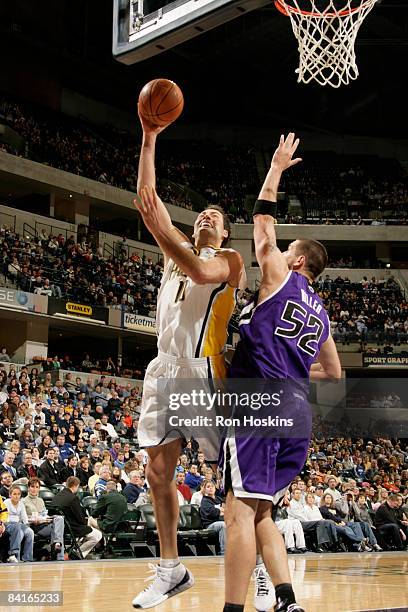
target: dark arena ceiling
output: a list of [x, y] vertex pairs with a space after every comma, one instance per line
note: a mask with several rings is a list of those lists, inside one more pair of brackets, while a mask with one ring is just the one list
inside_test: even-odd
[[[337, 90], [327, 87], [297, 84], [295, 71], [298, 59], [297, 46], [288, 19], [279, 14], [272, 3], [153, 58], [129, 67], [117, 63], [111, 56], [112, 20], [112, 3], [108, 0], [4, 0], [0, 6], [0, 40], [3, 67], [7, 76], [0, 87], [17, 91], [22, 95], [35, 83], [36, 72], [44, 72], [60, 86], [69, 88], [133, 112], [140, 87], [150, 79], [163, 76], [177, 81], [185, 93], [186, 106], [182, 121], [187, 123], [206, 122], [223, 125], [281, 126], [338, 133], [350, 133], [402, 137], [408, 137], [406, 90], [408, 58], [408, 0], [383, 0], [377, 3], [360, 30], [357, 46], [357, 54], [360, 76], [356, 82]], [[20, 68], [32, 72], [31, 86], [19, 83]]]

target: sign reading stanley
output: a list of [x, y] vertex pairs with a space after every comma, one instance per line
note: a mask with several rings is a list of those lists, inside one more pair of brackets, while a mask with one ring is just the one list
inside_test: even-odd
[[380, 355], [370, 354], [363, 354], [363, 366], [376, 365], [399, 366], [408, 366], [408, 356], [402, 355], [397, 353], [397, 354]]
[[0, 307], [7, 307], [13, 309], [23, 309], [32, 312], [43, 313], [47, 312], [47, 298], [48, 297], [25, 292], [20, 290], [16, 290], [0, 287]]
[[124, 328], [147, 333], [151, 334], [155, 334], [156, 330], [155, 319], [148, 317], [140, 315], [128, 313], [124, 313], [123, 318], [123, 326]]
[[65, 307], [66, 307], [66, 311], [69, 313], [87, 316], [92, 317], [92, 312], [93, 314], [92, 308], [91, 306], [79, 304], [68, 302]]
[[80, 304], [76, 302], [53, 299], [49, 298], [49, 305], [48, 314], [53, 315], [62, 316], [66, 318], [73, 316], [105, 323], [108, 324], [109, 310], [104, 307], [84, 304]]

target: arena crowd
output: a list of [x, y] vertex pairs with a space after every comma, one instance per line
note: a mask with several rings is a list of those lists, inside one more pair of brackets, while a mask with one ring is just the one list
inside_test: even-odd
[[[42, 373], [24, 366], [18, 373], [11, 367], [0, 371], [0, 496], [0, 556], [4, 562], [31, 561], [35, 558], [63, 560], [69, 558], [64, 551], [64, 515], [78, 539], [83, 557], [102, 554], [107, 535], [122, 520], [131, 503], [136, 508], [150, 502], [148, 483], [145, 477], [147, 454], [138, 447], [137, 432], [142, 389], [129, 383], [123, 387], [105, 376], [83, 383], [68, 372], [63, 380], [51, 372]], [[308, 459], [301, 474], [297, 477], [276, 513], [276, 521], [290, 553], [342, 551], [404, 550], [408, 542], [408, 447], [397, 439], [386, 437], [368, 437], [366, 432], [331, 436], [326, 423], [316, 421]], [[194, 439], [185, 444], [175, 475], [180, 505], [193, 504], [198, 507], [203, 527], [214, 531], [218, 539], [218, 550], [222, 554], [226, 545], [223, 518], [223, 494], [218, 480]], [[7, 363], [7, 350], [3, 347], [0, 359]], [[74, 550], [69, 557], [76, 558]]]
[[[155, 263], [150, 258], [134, 254], [130, 256], [124, 249], [115, 256], [105, 257], [100, 248], [95, 248], [84, 240], [78, 244], [71, 235], [67, 240], [61, 234], [57, 236], [44, 234], [33, 240], [22, 238], [3, 226], [0, 230], [0, 265], [5, 281], [10, 281], [22, 290], [61, 299], [69, 298], [81, 303], [109, 307], [155, 318], [157, 294], [163, 271], [162, 260]], [[400, 286], [393, 277], [387, 278], [363, 277], [359, 283], [352, 283], [349, 278], [341, 276], [333, 277], [333, 273], [324, 273], [314, 286], [324, 300], [330, 317], [333, 336], [336, 341], [344, 343], [359, 342], [362, 348], [369, 342], [379, 345], [397, 346], [408, 342], [408, 305]], [[353, 259], [345, 258], [335, 264], [353, 268]], [[247, 297], [252, 294], [248, 290]]]
[[[407, 224], [406, 207], [408, 199], [408, 180], [399, 162], [370, 155], [362, 156], [341, 155], [331, 152], [307, 152], [307, 163], [286, 174], [280, 189], [301, 200], [302, 215], [288, 215], [284, 222], [291, 223], [318, 222], [350, 225]], [[136, 170], [140, 149], [135, 135], [110, 125], [98, 125], [3, 96], [0, 100], [0, 119], [22, 137], [24, 145], [19, 149], [6, 143], [0, 143], [1, 149], [66, 171], [135, 192]], [[246, 204], [247, 196], [253, 196], [259, 191], [259, 160], [264, 159], [265, 168], [269, 165], [270, 153], [250, 146], [228, 146], [209, 141], [182, 141], [161, 139], [157, 154], [157, 171], [159, 179], [159, 190], [165, 201], [192, 210], [201, 210], [204, 202], [221, 204], [236, 223], [249, 223], [250, 219]]]

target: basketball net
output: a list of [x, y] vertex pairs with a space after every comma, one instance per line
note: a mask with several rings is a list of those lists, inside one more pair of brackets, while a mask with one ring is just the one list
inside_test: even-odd
[[298, 81], [307, 84], [314, 80], [322, 86], [329, 85], [337, 89], [343, 84], [347, 85], [358, 77], [359, 73], [356, 62], [355, 49], [356, 38], [362, 22], [374, 6], [377, 0], [275, 0], [275, 6], [284, 14], [290, 17], [292, 28], [298, 43], [299, 56]]

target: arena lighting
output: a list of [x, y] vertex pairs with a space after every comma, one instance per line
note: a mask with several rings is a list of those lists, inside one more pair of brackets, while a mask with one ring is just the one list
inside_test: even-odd
[[93, 325], [92, 324], [106, 327], [106, 322], [96, 319], [87, 319], [83, 317], [74, 315], [69, 315], [61, 313], [56, 313], [51, 316], [53, 317], [60, 318], [68, 320], [72, 320], [81, 321], [79, 322]]

